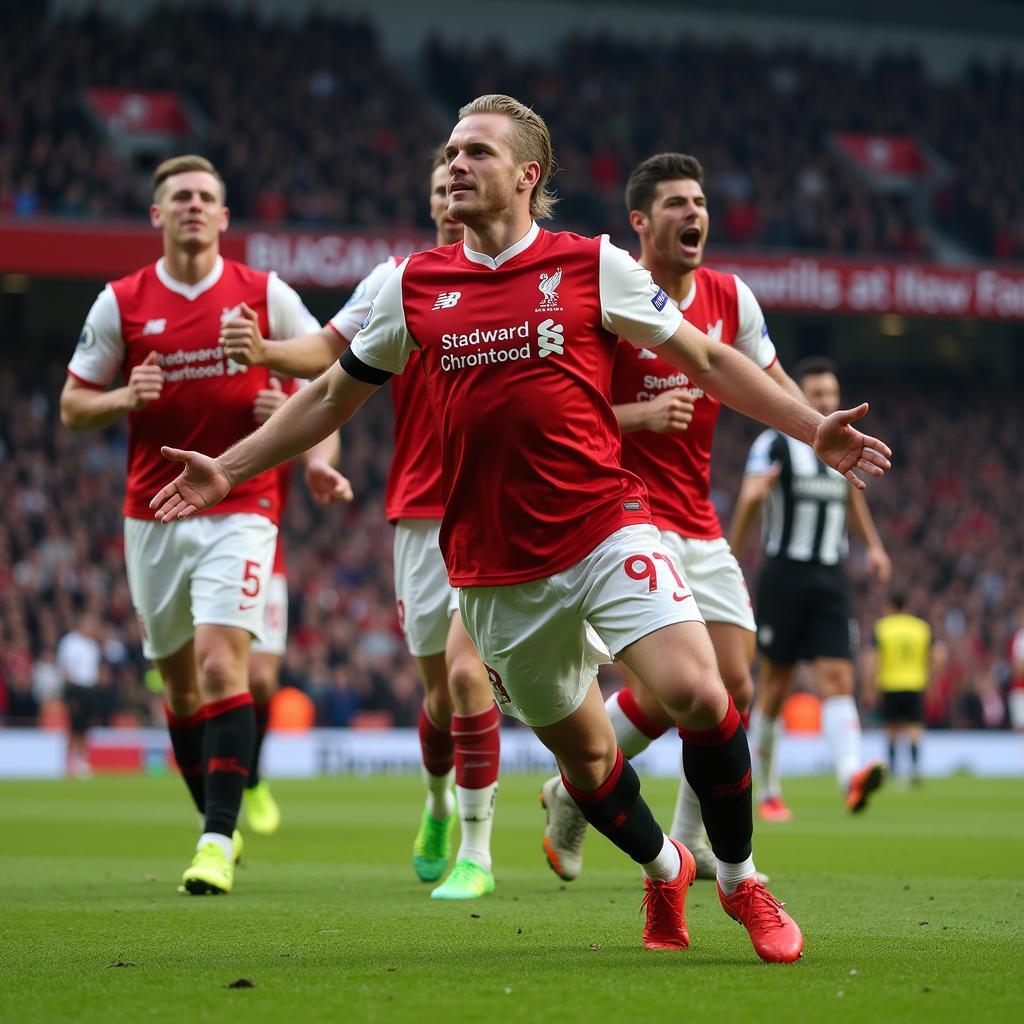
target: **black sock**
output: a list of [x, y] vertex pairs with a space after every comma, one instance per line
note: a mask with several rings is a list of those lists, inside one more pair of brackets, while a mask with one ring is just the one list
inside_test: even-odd
[[664, 834], [640, 793], [640, 781], [635, 771], [619, 750], [615, 766], [607, 780], [595, 791], [582, 791], [575, 788], [562, 776], [563, 784], [588, 822], [639, 864], [646, 864], [656, 859], [664, 846]]
[[249, 777], [246, 784], [246, 788], [254, 788], [260, 781], [259, 763], [263, 742], [268, 728], [270, 712], [270, 701], [254, 702], [256, 729], [254, 747]]
[[173, 753], [179, 769], [199, 812], [203, 814], [205, 809], [204, 794], [203, 746], [205, 709], [201, 707], [193, 715], [186, 717], [176, 716], [166, 704], [165, 712]]
[[246, 693], [207, 704], [203, 750], [206, 800], [205, 831], [231, 836], [236, 824], [244, 787], [248, 778], [255, 739], [256, 726], [251, 695]]
[[894, 739], [889, 741], [888, 748], [888, 754], [890, 770], [895, 775], [896, 767], [896, 742]]
[[916, 772], [918, 766], [919, 748], [917, 742], [910, 742], [910, 756], [912, 765]]
[[728, 712], [722, 722], [713, 729], [697, 731], [679, 729], [683, 742], [683, 766], [687, 780], [699, 799], [703, 819], [712, 848], [717, 858], [728, 863], [739, 863], [750, 857], [753, 826], [750, 753], [739, 715], [730, 695]]

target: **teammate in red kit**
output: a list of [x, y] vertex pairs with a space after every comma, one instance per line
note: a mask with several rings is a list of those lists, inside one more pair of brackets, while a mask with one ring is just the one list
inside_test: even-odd
[[552, 156], [547, 127], [539, 116], [508, 96], [483, 96], [463, 108], [447, 145], [449, 216], [465, 224], [465, 242], [412, 255], [383, 286], [367, 324], [333, 367], [254, 434], [218, 458], [167, 447], [163, 453], [186, 468], [150, 502], [159, 522], [172, 522], [222, 501], [240, 482], [307, 447], [339, 425], [418, 351], [440, 433], [445, 507], [439, 538], [466, 627], [485, 662], [501, 709], [528, 723], [557, 759], [568, 789], [591, 824], [645, 869], [645, 947], [686, 949], [685, 894], [696, 868], [686, 847], [664, 835], [641, 796], [637, 774], [621, 755], [596, 684], [596, 653], [588, 642], [588, 624], [670, 710], [684, 733], [684, 770], [697, 792], [719, 867], [720, 900], [727, 913], [744, 924], [760, 957], [789, 963], [799, 956], [804, 941], [797, 925], [754, 875], [749, 750], [734, 706], [721, 681], [701, 615], [653, 526], [643, 482], [619, 466], [620, 433], [607, 395], [618, 336], [659, 352], [717, 397], [813, 443], [821, 456], [862, 487], [854, 468], [880, 476], [888, 466], [886, 446], [851, 427], [867, 406], [824, 417], [787, 395], [746, 359], [688, 325], [648, 273], [606, 239], [542, 231], [533, 219], [549, 215]]
[[[654, 351], [622, 342], [617, 348], [612, 380], [612, 401], [623, 435], [622, 466], [642, 478], [648, 489], [653, 520], [705, 618], [721, 676], [746, 728], [755, 690], [749, 669], [754, 655], [756, 626], [744, 577], [726, 539], [710, 496], [710, 465], [713, 435], [722, 404]], [[663, 152], [644, 161], [631, 174], [625, 193], [630, 222], [641, 243], [641, 263], [688, 321], [714, 339], [743, 353], [799, 401], [803, 394], [780, 365], [763, 314], [751, 290], [736, 275], [719, 273], [702, 265], [709, 223], [702, 164], [691, 155]], [[625, 757], [636, 756], [671, 727], [672, 719], [626, 666], [619, 666], [629, 686], [611, 695], [605, 704]], [[579, 875], [586, 824], [557, 775], [545, 783], [541, 796], [548, 815], [544, 846], [550, 866], [566, 881]], [[688, 847], [696, 858], [698, 878], [716, 878], [717, 861], [705, 837], [698, 797], [683, 774], [670, 834]]]
[[[127, 413], [129, 421], [128, 478], [124, 508], [126, 565], [131, 596], [143, 629], [145, 654], [155, 661], [166, 687], [168, 724], [175, 757], [204, 822], [195, 857], [183, 877], [184, 889], [195, 894], [231, 891], [238, 842], [236, 820], [253, 753], [256, 725], [248, 681], [250, 638], [260, 636], [277, 528], [279, 498], [276, 474], [264, 472], [240, 486], [214, 514], [167, 526], [153, 521], [147, 496], [171, 477], [158, 444], [172, 436], [180, 443], [221, 451], [253, 431], [256, 396], [269, 385], [269, 373], [231, 362], [217, 340], [221, 323], [245, 306], [255, 312], [266, 332], [277, 337], [295, 334], [315, 323], [296, 293], [273, 274], [256, 271], [219, 256], [219, 237], [229, 224], [223, 182], [211, 164], [202, 157], [182, 156], [163, 162], [154, 173], [150, 223], [162, 233], [164, 258], [106, 286], [88, 314], [61, 397], [62, 421], [73, 430], [101, 429]], [[108, 391], [119, 371], [126, 384]]]
[[[253, 698], [256, 721], [256, 735], [250, 773], [242, 795], [247, 825], [258, 834], [274, 834], [280, 825], [281, 812], [261, 771], [261, 755], [269, 723], [271, 701], [278, 688], [281, 663], [286, 652], [288, 619], [288, 591], [283, 536], [278, 533], [264, 611], [263, 638], [252, 643], [249, 661], [249, 688]], [[305, 481], [315, 503], [322, 507], [341, 501], [352, 501], [353, 494], [350, 482], [333, 470], [340, 456], [339, 435], [334, 433], [303, 455]], [[290, 377], [271, 376], [267, 388], [258, 391], [254, 408], [255, 423], [262, 424], [301, 386], [300, 380]], [[290, 462], [276, 467], [279, 491], [280, 515], [283, 520], [295, 464]]]
[[[500, 755], [499, 718], [487, 673], [462, 624], [456, 591], [450, 587], [438, 540], [442, 511], [440, 449], [433, 423], [423, 423], [429, 406], [423, 373], [416, 365], [391, 381], [395, 415], [395, 451], [386, 486], [386, 515], [395, 525], [395, 578], [399, 615], [410, 651], [417, 661], [426, 689], [419, 730], [427, 797], [413, 846], [413, 867], [421, 881], [438, 881], [450, 860], [450, 839], [457, 806], [462, 837], [452, 872], [431, 894], [434, 899], [471, 899], [490, 893], [494, 887], [490, 843]], [[251, 318], [244, 331], [229, 323], [222, 333], [226, 350], [236, 359], [285, 373], [314, 376], [326, 369], [354, 338], [385, 281], [394, 274], [401, 261], [391, 258], [374, 268], [331, 321], [312, 335], [281, 341], [263, 339]], [[435, 158], [430, 181], [430, 207], [439, 245], [450, 245], [463, 237], [463, 225], [447, 217], [447, 168], [442, 151]], [[457, 799], [452, 796], [453, 773]]]

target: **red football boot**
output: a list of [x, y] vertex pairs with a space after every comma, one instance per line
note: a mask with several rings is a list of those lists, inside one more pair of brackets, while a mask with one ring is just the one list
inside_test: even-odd
[[675, 839], [670, 839], [680, 854], [680, 872], [676, 879], [670, 882], [645, 879], [645, 894], [641, 908], [646, 910], [646, 919], [643, 934], [643, 944], [646, 949], [671, 950], [686, 950], [689, 945], [689, 935], [685, 918], [685, 901], [688, 888], [693, 883], [696, 873], [696, 863], [689, 850]]
[[885, 765], [880, 761], [872, 761], [851, 778], [845, 800], [846, 807], [852, 813], [858, 813], [864, 810], [867, 804], [869, 796], [882, 785], [885, 774]]
[[803, 937], [798, 924], [782, 909], [783, 905], [755, 878], [750, 878], [741, 883], [732, 895], [726, 895], [719, 885], [718, 890], [721, 905], [727, 914], [746, 928], [754, 948], [762, 960], [773, 963], [792, 963], [800, 957], [803, 947]]
[[772, 822], [790, 822], [793, 818], [793, 814], [780, 796], [765, 797], [759, 802], [758, 813], [761, 820]]

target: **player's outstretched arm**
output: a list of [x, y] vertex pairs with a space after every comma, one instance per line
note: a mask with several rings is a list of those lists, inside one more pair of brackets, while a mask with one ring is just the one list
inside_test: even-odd
[[176, 519], [185, 518], [222, 500], [233, 486], [306, 451], [335, 431], [348, 420], [378, 386], [354, 379], [336, 363], [330, 370], [290, 399], [260, 428], [215, 459], [196, 452], [186, 452], [168, 448], [161, 449], [165, 457], [185, 463], [185, 470], [149, 502], [156, 518], [166, 523]]
[[840, 410], [826, 418], [788, 393], [747, 358], [727, 345], [715, 342], [683, 320], [675, 332], [657, 351], [666, 361], [682, 369], [703, 389], [734, 409], [811, 445], [823, 461], [845, 475], [853, 486], [860, 488], [866, 486], [854, 470], [859, 470], [872, 476], [881, 476], [889, 467], [890, 450], [883, 442], [856, 430], [851, 424], [868, 412], [866, 403], [852, 410]]
[[329, 324], [309, 334], [282, 340], [264, 339], [261, 333], [257, 314], [243, 303], [240, 315], [221, 326], [220, 340], [226, 354], [237, 363], [254, 366], [264, 366], [284, 376], [311, 379], [325, 371], [348, 344]]

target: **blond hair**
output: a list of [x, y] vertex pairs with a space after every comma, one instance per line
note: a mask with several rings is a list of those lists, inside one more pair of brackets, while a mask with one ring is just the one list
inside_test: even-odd
[[214, 166], [207, 158], [194, 154], [188, 154], [170, 158], [162, 162], [155, 170], [152, 177], [152, 184], [154, 199], [158, 198], [161, 187], [168, 178], [177, 174], [196, 171], [204, 172], [213, 176], [220, 183], [221, 195], [221, 202], [226, 204], [226, 186], [220, 174]]
[[543, 118], [530, 108], [510, 96], [499, 94], [488, 94], [477, 98], [459, 110], [459, 121], [473, 114], [499, 114], [508, 117], [512, 123], [511, 144], [516, 162], [537, 162], [540, 166], [540, 176], [530, 196], [530, 213], [536, 219], [550, 218], [558, 199], [547, 187], [553, 170], [553, 156], [549, 130]]

